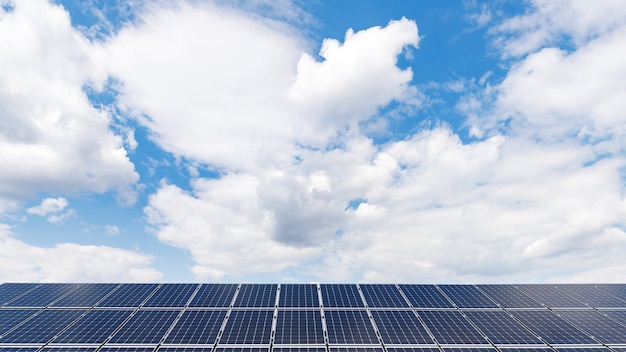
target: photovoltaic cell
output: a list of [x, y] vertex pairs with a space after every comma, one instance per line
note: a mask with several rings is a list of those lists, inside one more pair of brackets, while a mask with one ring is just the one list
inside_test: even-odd
[[437, 352], [441, 351], [437, 348], [435, 347], [428, 348], [430, 347], [389, 347], [388, 345], [387, 350], [389, 352]]
[[40, 310], [27, 310], [21, 309], [17, 310], [11, 309], [0, 309], [0, 336], [4, 335], [9, 330], [36, 313]]
[[503, 307], [508, 308], [542, 308], [542, 305], [512, 285], [478, 285], [479, 288]]
[[400, 285], [401, 289], [415, 308], [453, 308], [454, 306], [440, 292], [434, 285]]
[[622, 310], [616, 311], [618, 310], [603, 310], [601, 312], [610, 318], [620, 323], [625, 326], [626, 326], [626, 311]]
[[441, 290], [460, 308], [497, 308], [498, 306], [474, 287], [469, 285], [438, 285]]
[[114, 343], [139, 344], [155, 344], [159, 342], [179, 313], [179, 310], [146, 310], [139, 311], [129, 320], [115, 334], [109, 342]]
[[235, 307], [258, 307], [263, 308], [274, 307], [276, 298], [277, 285], [273, 284], [242, 284], [235, 303]]
[[31, 289], [35, 288], [38, 284], [28, 283], [5, 283], [0, 285], [0, 307], [6, 303]]
[[45, 310], [40, 313], [4, 336], [0, 338], [0, 343], [46, 343], [82, 314], [86, 311], [84, 310]]
[[551, 344], [596, 344], [597, 342], [564, 320], [560, 318], [550, 311], [546, 310], [525, 311], [521, 310], [516, 310], [510, 312], [534, 332]]
[[57, 299], [66, 294], [77, 287], [79, 285], [73, 284], [45, 284], [38, 287], [17, 299], [6, 304], [6, 306], [19, 307], [43, 307], [47, 306]]
[[599, 284], [594, 286], [600, 289], [605, 292], [606, 292], [623, 300], [626, 300], [626, 284]]
[[92, 352], [96, 351], [98, 347], [45, 347], [39, 352]]
[[534, 298], [548, 307], [553, 308], [589, 308], [584, 303], [574, 298], [552, 285], [517, 285], [518, 288], [530, 296]]
[[126, 310], [92, 310], [74, 324], [53, 341], [53, 343], [84, 344], [102, 344], [124, 321], [130, 315], [132, 311]]
[[219, 342], [221, 344], [269, 344], [271, 332], [273, 316], [273, 311], [267, 310], [253, 310], [239, 311], [232, 311]]
[[383, 352], [383, 348], [371, 347], [330, 347], [330, 352]]
[[281, 285], [279, 301], [279, 307], [320, 307], [317, 290], [317, 285], [311, 284], [285, 284]]
[[213, 347], [161, 347], [156, 351], [161, 352], [212, 352]]
[[377, 344], [378, 342], [374, 329], [365, 310], [356, 310], [334, 311], [325, 311], [325, 317], [328, 335], [329, 343], [334, 344]]
[[53, 303], [51, 306], [58, 307], [90, 307], [95, 305], [100, 300], [119, 285], [115, 284], [84, 284], [81, 285], [69, 295]]
[[126, 307], [130, 308], [139, 306], [157, 287], [157, 284], [124, 284], [104, 300], [96, 305], [99, 307]]
[[373, 318], [385, 344], [435, 344], [415, 314], [411, 311], [378, 311], [372, 311]]
[[38, 347], [0, 347], [0, 352], [34, 352], [38, 350]]
[[113, 347], [103, 346], [105, 347], [101, 348], [99, 352], [153, 352], [155, 348], [149, 347]]
[[594, 310], [570, 310], [568, 311], [558, 311], [558, 314], [583, 330], [596, 339], [606, 344], [626, 344], [626, 327], [623, 326], [612, 320], [608, 319], [600, 313]]
[[204, 310], [200, 311], [185, 311], [165, 340], [165, 343], [172, 344], [213, 344], [215, 341], [220, 329], [226, 315], [226, 310]]
[[395, 285], [378, 285], [364, 284], [360, 286], [368, 306], [374, 308], [408, 308], [409, 306]]
[[468, 311], [464, 313], [490, 340], [497, 344], [544, 344], [541, 340], [512, 318], [504, 311]]
[[578, 347], [574, 348], [560, 347], [556, 347], [555, 349], [560, 352], [608, 352], [612, 351], [608, 349], [600, 346], [596, 347]]
[[144, 307], [184, 307], [187, 303], [195, 290], [199, 286], [196, 284], [163, 284], [150, 298], [144, 305]]
[[202, 284], [189, 306], [190, 307], [229, 307], [232, 301], [233, 297], [238, 285], [234, 284]]
[[229, 347], [231, 348], [225, 347], [218, 347], [215, 352], [269, 352], [269, 347], [265, 348], [261, 347]]
[[567, 285], [558, 285], [557, 287], [593, 307], [598, 308], [608, 308], [612, 307], [621, 308], [626, 307], [626, 300], [622, 300], [591, 285], [579, 284], [569, 284]]
[[356, 285], [344, 284], [321, 284], [321, 290], [323, 303], [325, 307], [364, 307], [364, 304], [357, 289]]
[[320, 310], [281, 310], [278, 312], [274, 344], [324, 344], [324, 339]]
[[326, 348], [324, 347], [273, 347], [272, 352], [326, 352]]
[[496, 348], [490, 347], [471, 348], [457, 347], [445, 347], [443, 348], [444, 352], [497, 352]]
[[553, 350], [547, 346], [545, 347], [539, 347], [533, 348], [523, 347], [525, 348], [517, 347], [499, 347], [502, 352], [553, 352]]
[[437, 341], [442, 344], [488, 344], [488, 342], [462, 315], [456, 311], [419, 311], [418, 313]]

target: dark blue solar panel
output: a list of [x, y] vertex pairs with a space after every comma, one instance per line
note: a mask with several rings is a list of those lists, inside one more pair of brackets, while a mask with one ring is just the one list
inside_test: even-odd
[[139, 311], [128, 321], [122, 327], [113, 337], [109, 342], [111, 343], [146, 344], [151, 344], [158, 343], [169, 328], [179, 313], [179, 310], [146, 310]]
[[517, 285], [518, 288], [533, 298], [551, 308], [584, 308], [589, 307], [582, 302], [569, 295], [563, 291], [552, 285]]
[[471, 348], [459, 347], [445, 347], [443, 348], [444, 352], [497, 352], [496, 348], [490, 347]]
[[568, 285], [558, 285], [557, 287], [562, 290], [593, 307], [600, 308], [616, 307], [621, 308], [626, 307], [626, 300], [622, 300], [591, 285], [581, 284], [570, 284]]
[[546, 310], [525, 311], [519, 310], [515, 310], [510, 312], [535, 333], [551, 344], [595, 344], [596, 342], [588, 336], [550, 311]]
[[456, 311], [419, 311], [419, 315], [439, 343], [444, 344], [488, 344], [488, 342], [462, 315]]
[[383, 352], [383, 349], [378, 347], [330, 347], [330, 352]]
[[6, 306], [19, 307], [45, 307], [77, 287], [79, 285], [73, 284], [46, 284], [38, 287], [24, 295], [6, 304]]
[[160, 347], [157, 352], [212, 352], [212, 347]]
[[232, 311], [220, 340], [220, 344], [269, 344], [273, 317], [273, 311], [267, 310], [255, 310], [239, 311]]
[[503, 352], [552, 352], [554, 351], [550, 348], [546, 346], [547, 347], [531, 347], [533, 348], [525, 347], [499, 347], [499, 349]]
[[49, 347], [45, 347], [39, 352], [92, 352], [96, 351], [98, 347], [61, 347], [47, 346]]
[[528, 296], [514, 286], [512, 285], [478, 285], [478, 288], [484, 292], [503, 307], [508, 308], [542, 308], [543, 306], [538, 302]]
[[435, 344], [415, 314], [411, 311], [372, 311], [373, 318], [385, 344]]
[[237, 296], [235, 304], [236, 307], [274, 307], [276, 298], [277, 285], [273, 284], [243, 284]]
[[626, 311], [622, 310], [616, 311], [618, 310], [603, 310], [601, 312], [610, 318], [626, 326]]
[[317, 285], [311, 284], [282, 284], [280, 290], [279, 307], [319, 307], [319, 302], [317, 289]]
[[214, 343], [225, 318], [226, 314], [226, 310], [204, 310], [200, 311], [185, 311], [182, 316], [176, 324], [166, 339], [164, 343], [173, 344], [212, 344]]
[[189, 307], [229, 307], [232, 301], [233, 297], [238, 285], [234, 284], [203, 284], [200, 288], [190, 304]]
[[20, 295], [25, 293], [30, 290], [34, 289], [38, 285], [31, 283], [5, 283], [0, 285], [0, 306], [1, 306], [10, 301], [16, 298]]
[[101, 344], [117, 329], [132, 312], [128, 310], [92, 310], [74, 324], [53, 341], [55, 343], [61, 343], [76, 344], [80, 343], [87, 344]]
[[503, 311], [468, 311], [464, 313], [490, 340], [497, 344], [542, 344], [543, 342], [537, 337]]
[[0, 347], [0, 352], [34, 352], [38, 350], [38, 347]]
[[498, 306], [473, 286], [467, 285], [437, 285], [459, 308], [497, 308]]
[[0, 343], [45, 343], [47, 342], [86, 311], [83, 310], [45, 310], [40, 313], [4, 336], [0, 338]]
[[9, 330], [36, 313], [40, 310], [28, 310], [20, 309], [16, 310], [10, 309], [0, 309], [0, 335], [4, 335]]
[[323, 305], [326, 307], [364, 307], [364, 304], [357, 289], [356, 285], [346, 284], [321, 284], [321, 290]]
[[105, 347], [101, 348], [99, 352], [153, 352], [155, 348], [149, 347], [113, 347], [103, 346]]
[[380, 285], [362, 284], [360, 287], [367, 303], [369, 307], [378, 308], [409, 308], [408, 304], [395, 285]]
[[157, 288], [158, 284], [124, 284], [101, 302], [96, 305], [99, 307], [137, 307]]
[[232, 348], [224, 347], [218, 347], [215, 352], [269, 352], [269, 347], [265, 348], [261, 347], [230, 347]]
[[324, 340], [320, 310], [281, 310], [278, 312], [274, 344], [324, 344]]
[[388, 345], [387, 350], [389, 352], [437, 352], [441, 351], [438, 348], [434, 347], [389, 347]]
[[441, 293], [434, 285], [400, 285], [401, 289], [415, 308], [452, 308], [454, 307]]
[[623, 300], [626, 300], [626, 284], [600, 284], [596, 285], [593, 285], [603, 291], [608, 293]]
[[596, 346], [598, 347], [574, 347], [570, 348], [564, 347], [555, 347], [556, 351], [561, 352], [610, 352], [611, 350], [607, 348], [605, 348], [601, 346]]
[[326, 352], [326, 348], [324, 347], [278, 347], [274, 346], [272, 350], [272, 352]]
[[184, 307], [187, 303], [198, 286], [197, 284], [163, 284], [149, 299], [144, 305], [144, 307]]
[[52, 304], [55, 307], [92, 307], [105, 296], [118, 286], [117, 284], [84, 284], [80, 286], [70, 294]]
[[365, 310], [347, 310], [345, 311], [325, 311], [325, 317], [327, 328], [329, 343], [334, 344], [376, 344], [378, 341], [375, 332]]
[[608, 319], [603, 315], [597, 311], [593, 310], [572, 310], [564, 311], [560, 310], [556, 313], [566, 319], [601, 342], [607, 344], [626, 344], [626, 327], [623, 326], [612, 320]]

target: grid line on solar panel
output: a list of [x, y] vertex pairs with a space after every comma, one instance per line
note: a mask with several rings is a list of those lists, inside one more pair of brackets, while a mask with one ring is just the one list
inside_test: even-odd
[[237, 284], [202, 284], [202, 285], [194, 297], [188, 307], [229, 307], [232, 302], [235, 293], [238, 286]]
[[101, 344], [129, 317], [132, 311], [126, 310], [92, 310], [66, 330], [55, 339], [52, 343], [69, 343], [73, 344], [80, 343], [82, 344], [95, 343]]
[[280, 288], [279, 307], [296, 307], [300, 308], [305, 307], [319, 307], [317, 286], [313, 284], [283, 284]]
[[278, 312], [274, 342], [276, 344], [303, 344], [307, 345], [314, 344], [324, 344], [324, 336], [322, 326], [321, 315], [319, 310], [279, 310]]
[[324, 347], [278, 347], [274, 346], [272, 349], [272, 352], [326, 352], [326, 348]]
[[348, 284], [320, 284], [322, 294], [323, 304], [326, 307], [356, 307], [363, 308], [364, 304], [358, 291], [356, 285]]
[[217, 347], [215, 351], [216, 352], [269, 352], [269, 347]]
[[144, 307], [184, 307], [189, 301], [192, 295], [198, 286], [197, 284], [162, 284], [157, 291], [145, 302]]
[[224, 310], [214, 310], [188, 311], [184, 312], [171, 331], [166, 338], [164, 343], [171, 344], [214, 344], [227, 312]]
[[38, 350], [38, 347], [0, 347], [0, 352], [34, 352]]
[[606, 292], [616, 297], [621, 299], [626, 300], [626, 284], [596, 284], [594, 286], [605, 292]]
[[0, 343], [46, 343], [85, 312], [85, 310], [59, 310], [44, 310], [21, 325], [0, 338]]
[[503, 347], [499, 346], [499, 349], [503, 352], [551, 352], [555, 351], [553, 350], [547, 346], [545, 347], [507, 347]]
[[541, 340], [516, 321], [504, 311], [466, 311], [465, 314], [488, 338], [496, 344], [543, 344]]
[[558, 285], [557, 287], [562, 290], [593, 307], [598, 308], [620, 307], [621, 308], [626, 307], [626, 300], [622, 300], [591, 285], [581, 284], [567, 284], [565, 285]]
[[498, 306], [473, 286], [469, 285], [437, 285], [445, 294], [452, 301], [460, 308], [498, 308]]
[[330, 352], [383, 352], [384, 350], [380, 347], [331, 347], [329, 348]]
[[624, 326], [626, 326], [626, 310], [601, 310], [600, 312], [608, 317]]
[[559, 311], [558, 314], [577, 326], [601, 342], [607, 344], [626, 344], [626, 328], [614, 321], [607, 318], [596, 310], [570, 310], [568, 311]]
[[488, 342], [458, 311], [423, 311], [421, 310], [417, 312], [427, 327], [436, 339], [439, 344], [487, 344]]
[[443, 350], [445, 352], [497, 352], [496, 348], [490, 347], [471, 348], [459, 347], [444, 347]]
[[329, 343], [334, 344], [377, 344], [378, 340], [375, 331], [365, 310], [325, 310], [325, 319]]
[[552, 308], [588, 308], [588, 306], [582, 302], [567, 294], [563, 291], [552, 285], [543, 285], [536, 284], [532, 285], [516, 285], [516, 287], [546, 306]]
[[114, 307], [127, 308], [131, 307], [133, 308], [141, 305], [155, 290], [158, 286], [158, 284], [122, 284], [122, 286], [120, 287], [105, 299], [96, 305], [98, 307]]
[[407, 308], [409, 307], [403, 296], [395, 285], [383, 284], [385, 285], [361, 284], [359, 286], [369, 307], [378, 308]]
[[150, 352], [154, 351], [154, 347], [114, 347], [104, 346], [97, 352]]
[[210, 347], [166, 347], [160, 346], [157, 351], [160, 352], [211, 352], [213, 348], [212, 346]]
[[389, 352], [440, 352], [439, 348], [435, 347], [404, 347], [386, 346], [386, 350]]
[[596, 344], [597, 342], [564, 320], [560, 318], [547, 309], [542, 311], [538, 310], [516, 310], [509, 312], [514, 316], [532, 331], [550, 344]]
[[230, 315], [219, 341], [220, 344], [269, 344], [271, 332], [274, 310], [233, 310]]
[[400, 287], [402, 291], [410, 302], [413, 307], [420, 308], [455, 308], [448, 300], [434, 285], [415, 285], [401, 284]]
[[84, 346], [78, 347], [56, 347], [46, 346], [41, 349], [40, 352], [95, 352], [98, 348], [98, 346], [88, 347]]
[[10, 330], [39, 311], [33, 309], [29, 310], [23, 309], [0, 309], [0, 337], [5, 334]]
[[43, 307], [47, 306], [79, 286], [75, 284], [60, 284], [45, 284], [37, 287], [33, 290], [22, 296], [6, 304], [5, 306], [9, 307]]
[[512, 285], [477, 285], [477, 288], [503, 307], [508, 308], [542, 308], [542, 305]]
[[379, 332], [384, 343], [389, 344], [434, 344], [434, 342], [416, 315], [411, 311], [371, 311], [373, 317]]
[[117, 284], [83, 284], [69, 294], [59, 300], [54, 302], [51, 306], [56, 307], [90, 307], [94, 305], [119, 285]]
[[0, 306], [25, 294], [34, 289], [39, 284], [29, 283], [5, 283], [0, 285]]
[[138, 311], [118, 329], [107, 343], [143, 344], [158, 343], [166, 332], [167, 332], [179, 313], [179, 310], [142, 310]]
[[236, 298], [234, 306], [237, 307], [245, 307], [268, 308], [275, 307], [277, 288], [277, 284], [242, 284]]

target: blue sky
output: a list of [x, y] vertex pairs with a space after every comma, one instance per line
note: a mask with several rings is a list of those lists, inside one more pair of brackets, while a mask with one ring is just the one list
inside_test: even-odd
[[428, 283], [619, 282], [626, 280], [626, 203], [624, 199], [626, 120], [626, 9], [620, 1], [460, 1], [456, 2], [396, 1], [155, 1], [0, 0], [0, 251], [0, 282], [16, 281], [303, 282], [424, 282]]

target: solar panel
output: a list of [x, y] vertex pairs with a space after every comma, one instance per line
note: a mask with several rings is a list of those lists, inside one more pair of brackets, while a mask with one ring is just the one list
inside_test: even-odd
[[325, 319], [327, 328], [329, 343], [334, 344], [377, 344], [378, 342], [375, 332], [365, 310], [345, 310], [333, 311], [325, 311]]
[[273, 311], [269, 310], [233, 310], [231, 313], [219, 342], [221, 344], [269, 344], [273, 317]]
[[600, 313], [594, 310], [573, 310], [563, 311], [561, 310], [556, 313], [566, 319], [601, 342], [607, 344], [617, 344], [626, 343], [626, 328], [613, 320], [608, 319]]
[[401, 290], [402, 290], [411, 303], [414, 308], [452, 308], [454, 307], [450, 301], [442, 295], [440, 291], [434, 285], [409, 285], [405, 284], [400, 286]]
[[443, 348], [444, 352], [497, 352], [496, 348], [490, 347], [471, 348], [455, 347], [445, 347]]
[[0, 285], [0, 306], [1, 306], [22, 294], [26, 292], [35, 288], [38, 284], [28, 283], [5, 283]]
[[419, 315], [439, 343], [444, 344], [488, 344], [487, 340], [457, 311], [435, 311], [419, 311]]
[[533, 298], [551, 308], [589, 308], [584, 303], [567, 294], [563, 291], [552, 285], [517, 285], [518, 288]]
[[330, 347], [330, 352], [383, 352], [383, 348], [371, 347]]
[[394, 347], [388, 346], [387, 349], [388, 352], [440, 352], [439, 348], [433, 347]]
[[0, 347], [0, 352], [34, 352], [38, 350], [38, 347]]
[[620, 323], [625, 326], [626, 326], [626, 311], [622, 310], [616, 311], [618, 310], [601, 310], [603, 311], [599, 311], [604, 314], [610, 318]]
[[231, 303], [238, 285], [236, 284], [203, 284], [200, 288], [189, 305], [189, 307], [229, 307]]
[[547, 347], [530, 347], [532, 348], [524, 347], [509, 347], [503, 346], [505, 347], [499, 347], [499, 349], [503, 352], [552, 352], [554, 351], [550, 348], [546, 346]]
[[111, 347], [105, 346], [98, 351], [100, 352], [153, 352], [155, 348], [151, 347]]
[[411, 311], [378, 311], [372, 311], [373, 318], [385, 344], [434, 344], [434, 342], [415, 314]]
[[156, 351], [161, 352], [212, 352], [213, 347], [161, 347]]
[[44, 310], [18, 327], [0, 338], [0, 343], [46, 343], [86, 311], [84, 310]]
[[278, 312], [274, 344], [303, 344], [307, 345], [314, 344], [324, 344], [324, 339], [320, 310], [279, 310]]
[[104, 343], [107, 338], [111, 335], [132, 312], [128, 310], [92, 310], [74, 324], [53, 341], [54, 343], [85, 344], [99, 344]]
[[324, 347], [275, 347], [275, 346], [272, 348], [272, 352], [326, 352], [326, 348]]
[[0, 309], [0, 336], [4, 335], [5, 333], [18, 324], [39, 311], [40, 310], [26, 310], [22, 309], [18, 310], [10, 309]]
[[576, 347], [572, 348], [564, 347], [556, 347], [555, 349], [560, 352], [607, 352], [611, 351], [610, 349], [599, 346], [595, 347]]
[[437, 285], [459, 308], [497, 308], [498, 306], [474, 287], [469, 285]]
[[144, 307], [184, 307], [187, 303], [198, 286], [197, 284], [163, 284], [148, 300], [144, 305]]
[[542, 344], [543, 342], [537, 337], [503, 311], [466, 311], [466, 315], [491, 341], [497, 344]]
[[122, 326], [120, 330], [115, 333], [109, 343], [142, 344], [154, 344], [158, 343], [169, 328], [179, 313], [179, 310], [140, 310]]
[[626, 300], [622, 300], [591, 285], [579, 284], [570, 284], [566, 285], [558, 285], [557, 287], [562, 290], [593, 307], [598, 308], [609, 308], [613, 307], [620, 308], [626, 307]]
[[550, 311], [546, 310], [536, 310], [530, 311], [516, 310], [510, 312], [534, 332], [550, 344], [595, 344], [598, 343], [588, 336]]
[[222, 347], [218, 347], [215, 352], [269, 352], [269, 347], [232, 347], [226, 348]]
[[542, 308], [543, 306], [538, 302], [528, 296], [514, 286], [512, 285], [478, 285], [478, 288], [484, 292], [504, 308]]
[[626, 284], [599, 284], [597, 285], [593, 285], [601, 290], [610, 294], [623, 300], [626, 300]]
[[44, 352], [92, 352], [96, 351], [99, 347], [54, 347], [48, 346], [43, 348], [39, 351]]
[[320, 284], [321, 289], [323, 304], [326, 307], [364, 307], [364, 304], [357, 289], [356, 285], [342, 284]]
[[130, 308], [139, 306], [158, 286], [157, 284], [124, 284], [96, 306], [100, 307], [126, 307]]
[[378, 308], [376, 307], [385, 308], [408, 308], [409, 306], [395, 285], [378, 285], [364, 284], [360, 286], [367, 303], [369, 307]]
[[172, 344], [214, 344], [227, 312], [224, 310], [202, 310], [200, 311], [185, 311], [165, 340], [165, 343]]
[[259, 307], [263, 308], [274, 307], [276, 298], [277, 285], [273, 284], [243, 284], [237, 296], [235, 307]]
[[46, 284], [37, 287], [33, 290], [18, 298], [9, 302], [4, 306], [19, 307], [45, 307], [77, 287], [79, 286], [75, 284]]
[[317, 289], [317, 285], [311, 284], [286, 284], [281, 286], [280, 290], [279, 307], [319, 307], [319, 302]]
[[51, 306], [58, 307], [90, 307], [95, 305], [100, 300], [118, 286], [117, 284], [85, 284], [81, 285], [69, 295], [53, 303]]

